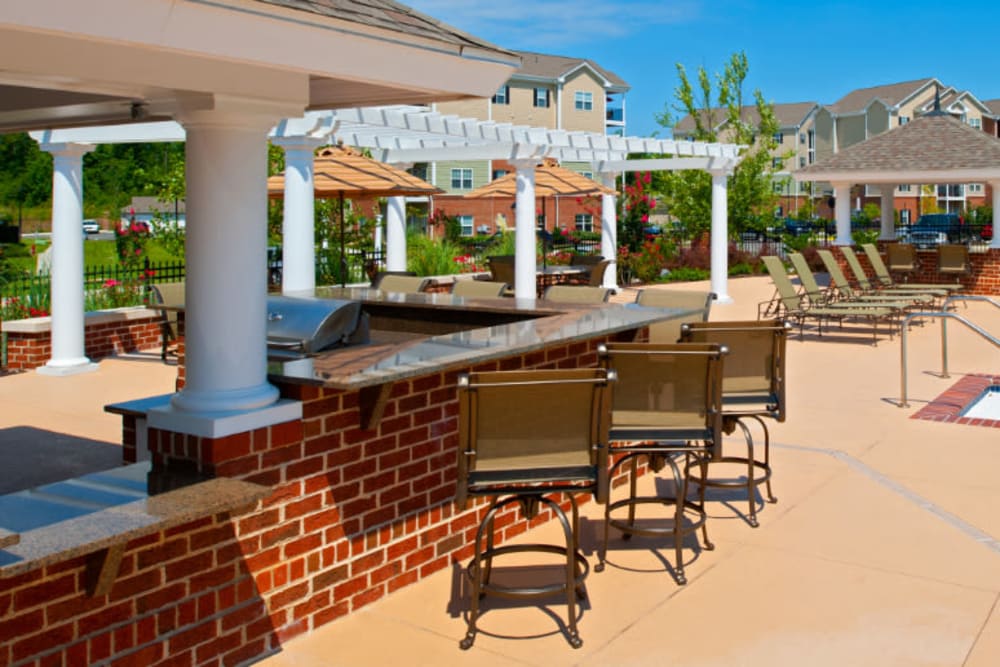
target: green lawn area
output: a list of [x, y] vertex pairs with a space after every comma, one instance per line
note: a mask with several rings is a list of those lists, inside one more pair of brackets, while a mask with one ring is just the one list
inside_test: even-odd
[[[10, 244], [0, 245], [0, 261], [5, 260], [13, 271], [25, 271], [33, 274], [35, 270], [35, 258], [31, 253], [31, 245], [36, 243], [35, 239], [25, 239], [19, 244]], [[93, 240], [84, 241], [84, 267], [111, 266], [117, 265], [119, 261], [114, 240]], [[146, 243], [145, 250], [151, 262], [166, 262], [183, 261], [184, 257], [177, 257], [166, 250], [154, 239]], [[37, 241], [36, 252], [42, 252], [50, 246], [47, 240], [42, 239]]]

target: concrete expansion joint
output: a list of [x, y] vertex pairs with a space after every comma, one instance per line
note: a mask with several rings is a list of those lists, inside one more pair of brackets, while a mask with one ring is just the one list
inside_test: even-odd
[[772, 442], [772, 447], [783, 449], [815, 453], [827, 455], [844, 463], [855, 470], [863, 474], [881, 486], [895, 493], [912, 504], [942, 520], [949, 525], [959, 530], [974, 540], [983, 544], [1000, 554], [1000, 541], [967, 522], [888, 477], [851, 455], [841, 450], [776, 443]]

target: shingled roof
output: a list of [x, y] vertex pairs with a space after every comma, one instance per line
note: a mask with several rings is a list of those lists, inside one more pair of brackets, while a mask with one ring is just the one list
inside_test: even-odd
[[[781, 128], [798, 127], [804, 120], [811, 110], [817, 106], [817, 102], [809, 101], [805, 102], [774, 104], [774, 113]], [[675, 133], [685, 134], [695, 131], [694, 118], [689, 114], [681, 119], [673, 128]], [[759, 123], [759, 116], [756, 105], [745, 105], [741, 111], [741, 116], [745, 122], [755, 125]], [[717, 131], [727, 122], [727, 111], [719, 106], [711, 111], [718, 123]]]
[[[921, 116], [906, 124], [843, 149], [829, 158], [799, 170], [794, 175], [797, 180], [850, 180], [856, 178], [853, 182], [896, 182], [907, 183], [936, 182], [970, 182], [970, 175], [981, 179], [1000, 177], [1000, 139], [991, 136], [947, 114], [938, 112]], [[947, 173], [953, 174], [954, 178], [946, 177]], [[934, 179], [924, 181], [924, 177]]]
[[503, 49], [414, 10], [407, 6], [391, 0], [254, 0], [258, 2], [373, 27], [449, 43], [460, 46], [471, 46], [513, 54], [513, 52]]
[[523, 51], [514, 52], [521, 57], [522, 63], [515, 76], [520, 75], [550, 79], [556, 79], [585, 64], [602, 76], [615, 88], [628, 89], [628, 84], [616, 74], [596, 64], [593, 60]]
[[1000, 116], [1000, 99], [994, 99], [992, 100], [984, 100], [983, 103], [986, 107], [990, 109], [991, 113], [995, 116]]
[[898, 104], [928, 84], [937, 82], [935, 78], [926, 78], [916, 80], [853, 90], [828, 107], [838, 114], [853, 113], [863, 111], [871, 101], [876, 99], [891, 107]]

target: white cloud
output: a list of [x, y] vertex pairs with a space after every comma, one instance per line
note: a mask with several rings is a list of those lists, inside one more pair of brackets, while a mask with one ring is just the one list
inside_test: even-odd
[[504, 47], [553, 52], [553, 46], [560, 46], [591, 43], [595, 40], [621, 39], [651, 26], [686, 23], [699, 17], [701, 4], [696, 0], [620, 0], [603, 2], [576, 0], [402, 0], [408, 5], [439, 20]]

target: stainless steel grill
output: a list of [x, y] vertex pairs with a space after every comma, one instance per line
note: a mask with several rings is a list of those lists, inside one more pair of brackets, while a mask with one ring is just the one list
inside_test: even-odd
[[301, 356], [315, 353], [332, 347], [368, 341], [366, 318], [361, 312], [361, 302], [333, 299], [318, 299], [276, 296], [267, 298], [267, 342], [271, 356]]

